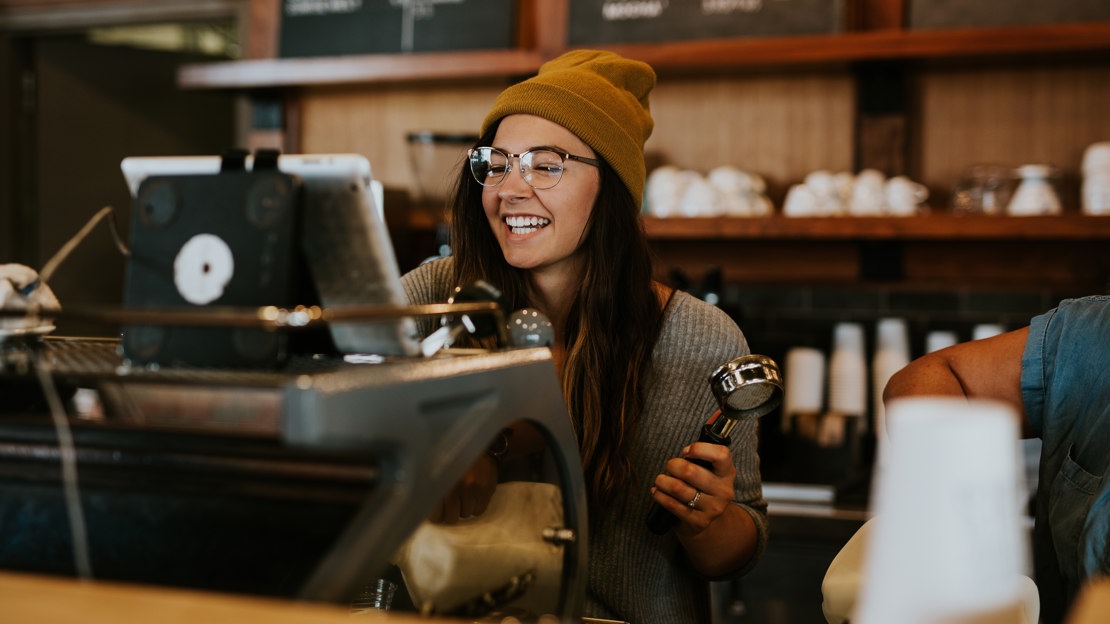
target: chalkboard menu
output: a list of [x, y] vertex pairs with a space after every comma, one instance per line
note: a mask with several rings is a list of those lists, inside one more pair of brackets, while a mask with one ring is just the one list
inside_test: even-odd
[[914, 29], [990, 26], [1008, 26], [1095, 21], [1110, 21], [1110, 3], [1106, 0], [909, 0], [907, 25]]
[[849, 0], [571, 0], [568, 39], [571, 45], [654, 42], [706, 39], [833, 33], [843, 31], [845, 24], [845, 5]]
[[281, 57], [297, 57], [425, 51], [449, 51], [479, 49], [505, 49], [513, 46], [516, 0], [282, 0], [280, 51]]

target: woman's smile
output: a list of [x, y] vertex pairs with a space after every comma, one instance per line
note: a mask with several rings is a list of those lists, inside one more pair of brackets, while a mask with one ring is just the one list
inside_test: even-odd
[[511, 234], [515, 236], [524, 236], [535, 233], [542, 229], [551, 223], [549, 219], [533, 215], [511, 215], [505, 217], [503, 220], [508, 227]]

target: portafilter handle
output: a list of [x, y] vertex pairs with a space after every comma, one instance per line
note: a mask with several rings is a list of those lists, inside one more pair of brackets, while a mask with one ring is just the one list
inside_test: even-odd
[[[760, 417], [772, 411], [781, 403], [783, 394], [783, 382], [778, 366], [771, 358], [761, 355], [751, 354], [736, 358], [721, 366], [712, 373], [709, 380], [711, 389], [721, 409], [713, 414], [702, 428], [698, 441], [729, 446], [730, 434], [741, 421]], [[657, 503], [653, 503], [647, 518], [647, 525], [653, 533], [664, 534], [677, 523], [677, 517]], [[692, 462], [707, 469], [712, 469], [712, 464], [702, 459], [687, 459]]]

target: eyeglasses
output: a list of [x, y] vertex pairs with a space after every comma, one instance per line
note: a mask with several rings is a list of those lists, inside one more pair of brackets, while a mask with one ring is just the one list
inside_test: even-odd
[[516, 157], [520, 164], [520, 172], [525, 182], [535, 189], [544, 190], [554, 187], [561, 179], [567, 160], [582, 162], [597, 167], [601, 164], [595, 159], [578, 156], [546, 147], [529, 150], [518, 154], [507, 154], [495, 148], [489, 147], [479, 147], [468, 150], [470, 170], [477, 182], [483, 186], [491, 187], [501, 184], [512, 170], [511, 160]]

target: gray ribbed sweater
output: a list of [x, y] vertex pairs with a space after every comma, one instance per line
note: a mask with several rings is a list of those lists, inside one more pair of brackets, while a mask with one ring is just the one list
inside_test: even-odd
[[[653, 371], [648, 384], [646, 410], [631, 442], [634, 483], [618, 498], [589, 509], [588, 577], [585, 616], [625, 620], [635, 624], [703, 624], [711, 621], [707, 581], [690, 567], [681, 546], [672, 533], [657, 537], [644, 525], [651, 503], [649, 488], [667, 460], [678, 455], [682, 446], [696, 440], [705, 421], [717, 407], [708, 386], [708, 377], [716, 367], [749, 351], [744, 335], [732, 320], [719, 309], [680, 291], [676, 293], [667, 310], [664, 326], [653, 355]], [[756, 558], [736, 575], [750, 571], [766, 546], [768, 530], [757, 456], [757, 421], [741, 423], [731, 435], [731, 449], [736, 462], [735, 502], [755, 519], [759, 538]], [[427, 263], [402, 277], [405, 292], [411, 304], [443, 303], [452, 292], [452, 259]]]

